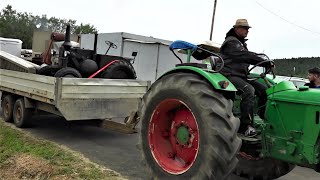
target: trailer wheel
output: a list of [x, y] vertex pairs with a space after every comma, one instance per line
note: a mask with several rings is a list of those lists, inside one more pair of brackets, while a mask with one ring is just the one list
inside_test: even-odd
[[210, 179], [224, 180], [232, 172], [238, 162], [236, 155], [241, 145], [241, 141], [237, 136], [237, 132], [239, 125], [239, 119], [234, 117], [232, 113], [232, 101], [225, 98], [221, 93], [214, 91], [212, 85], [195, 74], [185, 73], [178, 73], [165, 76], [155, 82], [144, 96], [141, 105], [139, 114], [141, 118], [142, 122], [140, 137], [142, 153], [144, 158], [148, 164], [149, 176], [158, 179]]
[[67, 68], [63, 68], [59, 70], [55, 73], [54, 77], [61, 77], [76, 78], [80, 78], [82, 77], [78, 70], [75, 69], [70, 67], [65, 67]]
[[240, 151], [237, 156], [239, 160], [239, 162], [234, 172], [236, 175], [242, 177], [247, 178], [251, 180], [258, 180], [262, 179], [265, 180], [269, 180], [276, 179], [292, 171], [295, 166], [289, 163], [279, 160], [271, 158], [261, 158], [259, 157], [261, 148], [261, 144], [260, 142], [256, 143], [249, 143], [243, 140], [243, 144]]
[[3, 118], [5, 122], [12, 122], [13, 113], [14, 99], [12, 95], [5, 95], [5, 96], [2, 101], [2, 105], [3, 117], [5, 118]]
[[133, 67], [125, 61], [121, 60], [119, 60], [113, 63], [107, 68], [102, 72], [101, 76], [102, 78], [111, 79], [136, 79], [136, 73]]
[[22, 98], [20, 98], [15, 102], [13, 110], [13, 118], [15, 126], [21, 128], [25, 127], [29, 125], [30, 119], [32, 115], [32, 110], [28, 108], [25, 108], [24, 99]]

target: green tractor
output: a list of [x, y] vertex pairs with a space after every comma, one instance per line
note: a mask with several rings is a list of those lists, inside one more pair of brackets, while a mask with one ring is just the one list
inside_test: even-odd
[[[154, 82], [143, 98], [139, 112], [142, 123], [140, 139], [142, 152], [148, 168], [148, 175], [155, 179], [210, 179], [221, 180], [226, 179], [232, 173], [239, 176], [251, 179], [275, 179], [288, 173], [297, 165], [302, 165], [320, 171], [320, 90], [304, 87], [296, 88], [292, 82], [284, 82], [276, 83], [264, 73], [257, 75], [252, 75], [255, 80], [263, 81], [269, 86], [267, 90], [268, 100], [266, 106], [265, 118], [261, 119], [257, 114], [254, 119], [255, 126], [260, 132], [256, 138], [244, 138], [237, 133], [240, 122], [237, 116], [237, 105], [239, 100], [234, 85], [218, 71], [223, 67], [223, 60], [219, 55], [202, 46], [198, 46], [182, 41], [176, 41], [168, 47], [181, 61], [175, 68], [161, 76], [158, 80]], [[207, 64], [195, 63], [190, 63], [191, 56], [199, 60], [211, 57], [211, 68], [207, 68]], [[188, 54], [187, 63], [183, 63], [181, 59], [175, 53], [176, 49], [183, 50]]]

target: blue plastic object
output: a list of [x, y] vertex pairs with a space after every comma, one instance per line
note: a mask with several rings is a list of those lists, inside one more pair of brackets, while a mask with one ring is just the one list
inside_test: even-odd
[[170, 51], [171, 50], [178, 49], [182, 49], [194, 51], [197, 49], [197, 46], [188, 42], [179, 40], [175, 41], [169, 46]]

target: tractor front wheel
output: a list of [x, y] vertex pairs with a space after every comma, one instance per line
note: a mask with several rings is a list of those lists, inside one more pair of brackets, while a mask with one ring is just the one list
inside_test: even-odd
[[140, 141], [141, 140], [143, 155], [148, 165], [150, 176], [160, 179], [210, 179], [208, 178], [223, 180], [232, 172], [238, 162], [236, 156], [241, 144], [241, 140], [236, 135], [239, 125], [239, 120], [233, 116], [232, 109], [232, 101], [227, 99], [220, 93], [215, 91], [211, 84], [197, 75], [188, 73], [175, 73], [163, 77], [155, 82], [143, 98], [140, 110], [140, 114], [142, 122]]
[[55, 73], [54, 77], [58, 77], [73, 78], [81, 78], [82, 76], [79, 72], [79, 71], [75, 69], [70, 67], [65, 67], [67, 68], [63, 68], [59, 70]]

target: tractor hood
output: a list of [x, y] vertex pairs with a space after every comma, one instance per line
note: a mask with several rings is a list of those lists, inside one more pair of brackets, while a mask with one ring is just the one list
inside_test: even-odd
[[288, 82], [284, 81], [268, 89], [267, 91], [268, 99], [273, 99], [273, 100], [289, 102], [296, 103], [307, 104], [320, 106], [320, 89], [301, 87], [298, 89], [294, 86], [292, 82]]

